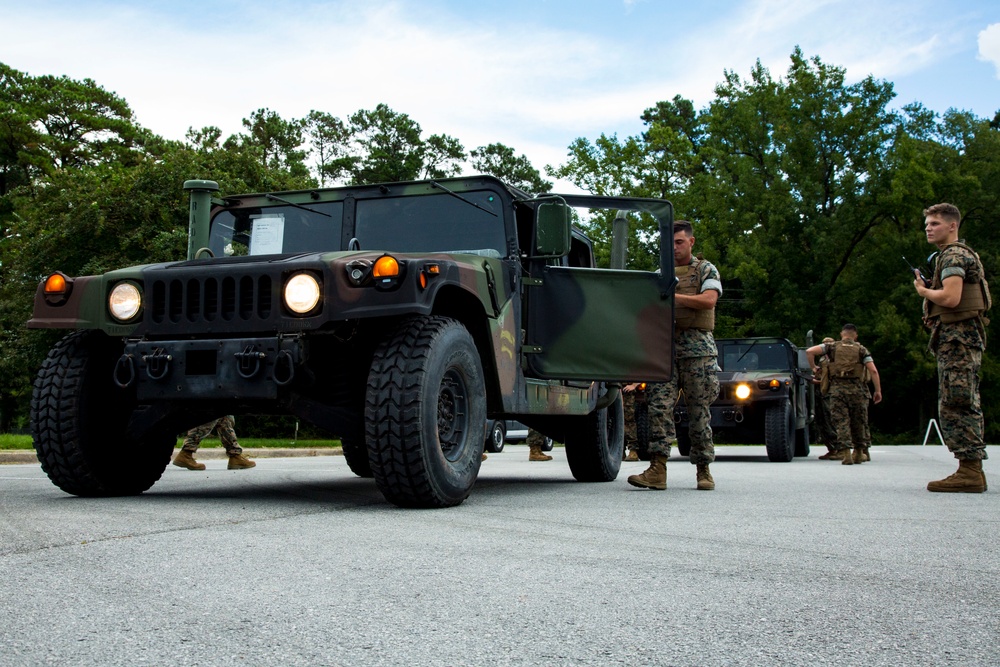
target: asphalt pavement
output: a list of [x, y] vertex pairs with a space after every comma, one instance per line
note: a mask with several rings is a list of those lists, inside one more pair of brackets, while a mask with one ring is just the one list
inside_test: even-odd
[[684, 458], [670, 459], [666, 492], [633, 489], [624, 478], [645, 468], [645, 463], [624, 463], [618, 481], [591, 485], [574, 482], [560, 447], [551, 462], [527, 462], [527, 446], [510, 446], [486, 460], [472, 495], [459, 507], [442, 510], [403, 510], [386, 503], [371, 480], [354, 477], [341, 456], [259, 458], [255, 469], [228, 472], [224, 460], [209, 459], [203, 473], [168, 466], [160, 481], [140, 497], [79, 499], [54, 488], [36, 463], [0, 465], [0, 665], [892, 665], [1000, 665], [1000, 537], [1000, 464], [985, 464], [995, 488], [984, 494], [931, 494], [926, 481], [946, 476], [957, 466], [942, 446], [873, 447], [871, 463], [851, 467], [810, 457], [783, 464], [768, 462], [762, 448], [719, 447], [715, 492], [695, 491], [694, 467]]

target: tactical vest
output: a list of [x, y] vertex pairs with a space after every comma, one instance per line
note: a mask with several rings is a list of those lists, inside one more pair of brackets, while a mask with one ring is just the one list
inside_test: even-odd
[[975, 283], [963, 282], [960, 302], [955, 307], [947, 308], [930, 301], [926, 301], [927, 317], [938, 317], [942, 323], [952, 323], [980, 317], [991, 307], [991, 297], [982, 264], [978, 255], [972, 248], [961, 242], [955, 242], [946, 246], [941, 252], [936, 263], [931, 289], [941, 289], [943, 285], [941, 270], [942, 257], [951, 247], [960, 247], [969, 251], [973, 256], [977, 264], [981, 282]]
[[834, 379], [853, 379], [862, 380], [864, 376], [864, 365], [862, 361], [862, 347], [859, 343], [852, 341], [839, 341], [828, 345], [832, 348], [829, 352], [830, 360], [827, 370], [828, 375]]
[[[714, 330], [714, 309], [697, 309], [675, 305], [675, 329], [680, 331], [691, 329], [710, 331]], [[700, 293], [701, 284], [699, 266], [704, 260], [694, 257], [688, 266], [676, 266], [674, 272], [679, 282], [675, 291], [679, 294], [696, 295]]]

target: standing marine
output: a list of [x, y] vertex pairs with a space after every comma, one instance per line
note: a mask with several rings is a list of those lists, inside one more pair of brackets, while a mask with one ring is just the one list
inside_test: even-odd
[[675, 316], [673, 340], [675, 357], [671, 379], [667, 382], [649, 384], [647, 388], [650, 466], [643, 474], [629, 476], [628, 483], [637, 487], [661, 490], [666, 489], [666, 465], [672, 443], [676, 442], [674, 408], [679, 392], [683, 391], [689, 416], [690, 460], [696, 467], [697, 489], [714, 490], [715, 484], [708, 465], [715, 460], [710, 404], [718, 397], [720, 386], [718, 378], [717, 350], [713, 334], [716, 304], [723, 291], [719, 272], [711, 263], [693, 255], [695, 239], [691, 222], [680, 220], [674, 223], [674, 246], [675, 272], [678, 282], [674, 297]]
[[[877, 405], [882, 399], [880, 376], [871, 355], [866, 348], [857, 341], [858, 332], [855, 325], [848, 323], [842, 326], [840, 341], [812, 346], [805, 351], [815, 375], [821, 372], [816, 358], [824, 354], [830, 360], [823, 371], [830, 380], [826, 406], [829, 410], [829, 419], [835, 433], [837, 457], [845, 466], [870, 461], [870, 431], [868, 425], [868, 404], [871, 399]], [[875, 389], [874, 395], [870, 394], [867, 384], [869, 378]]]
[[937, 359], [939, 423], [944, 442], [959, 462], [958, 470], [950, 476], [927, 484], [928, 491], [982, 493], [988, 489], [982, 463], [987, 457], [984, 439], [984, 422], [979, 393], [980, 374], [988, 321], [983, 315], [992, 306], [989, 289], [982, 263], [977, 253], [958, 236], [962, 218], [959, 209], [952, 204], [940, 203], [923, 210], [926, 240], [939, 248], [930, 286], [926, 286], [918, 271], [914, 282], [915, 291], [923, 298], [923, 319], [930, 332], [929, 349]]

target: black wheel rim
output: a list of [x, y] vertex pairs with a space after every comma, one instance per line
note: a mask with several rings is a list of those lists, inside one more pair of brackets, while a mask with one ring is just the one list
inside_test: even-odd
[[466, 438], [467, 428], [468, 402], [468, 395], [464, 379], [456, 369], [449, 369], [443, 376], [439, 394], [438, 409], [438, 436], [441, 449], [446, 459], [453, 462], [460, 458]]

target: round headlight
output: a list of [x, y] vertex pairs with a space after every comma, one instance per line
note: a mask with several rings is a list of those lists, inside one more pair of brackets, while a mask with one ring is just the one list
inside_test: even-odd
[[108, 304], [110, 312], [114, 318], [120, 321], [128, 321], [132, 319], [139, 313], [142, 302], [142, 297], [139, 289], [135, 284], [128, 282], [123, 282], [116, 285], [111, 291]]
[[287, 307], [296, 314], [304, 314], [313, 310], [319, 302], [321, 295], [320, 285], [314, 276], [307, 273], [300, 273], [293, 276], [286, 282], [284, 290], [284, 300]]
[[736, 397], [742, 400], [747, 398], [750, 396], [751, 392], [750, 386], [746, 384], [739, 384], [736, 388], [735, 393]]

